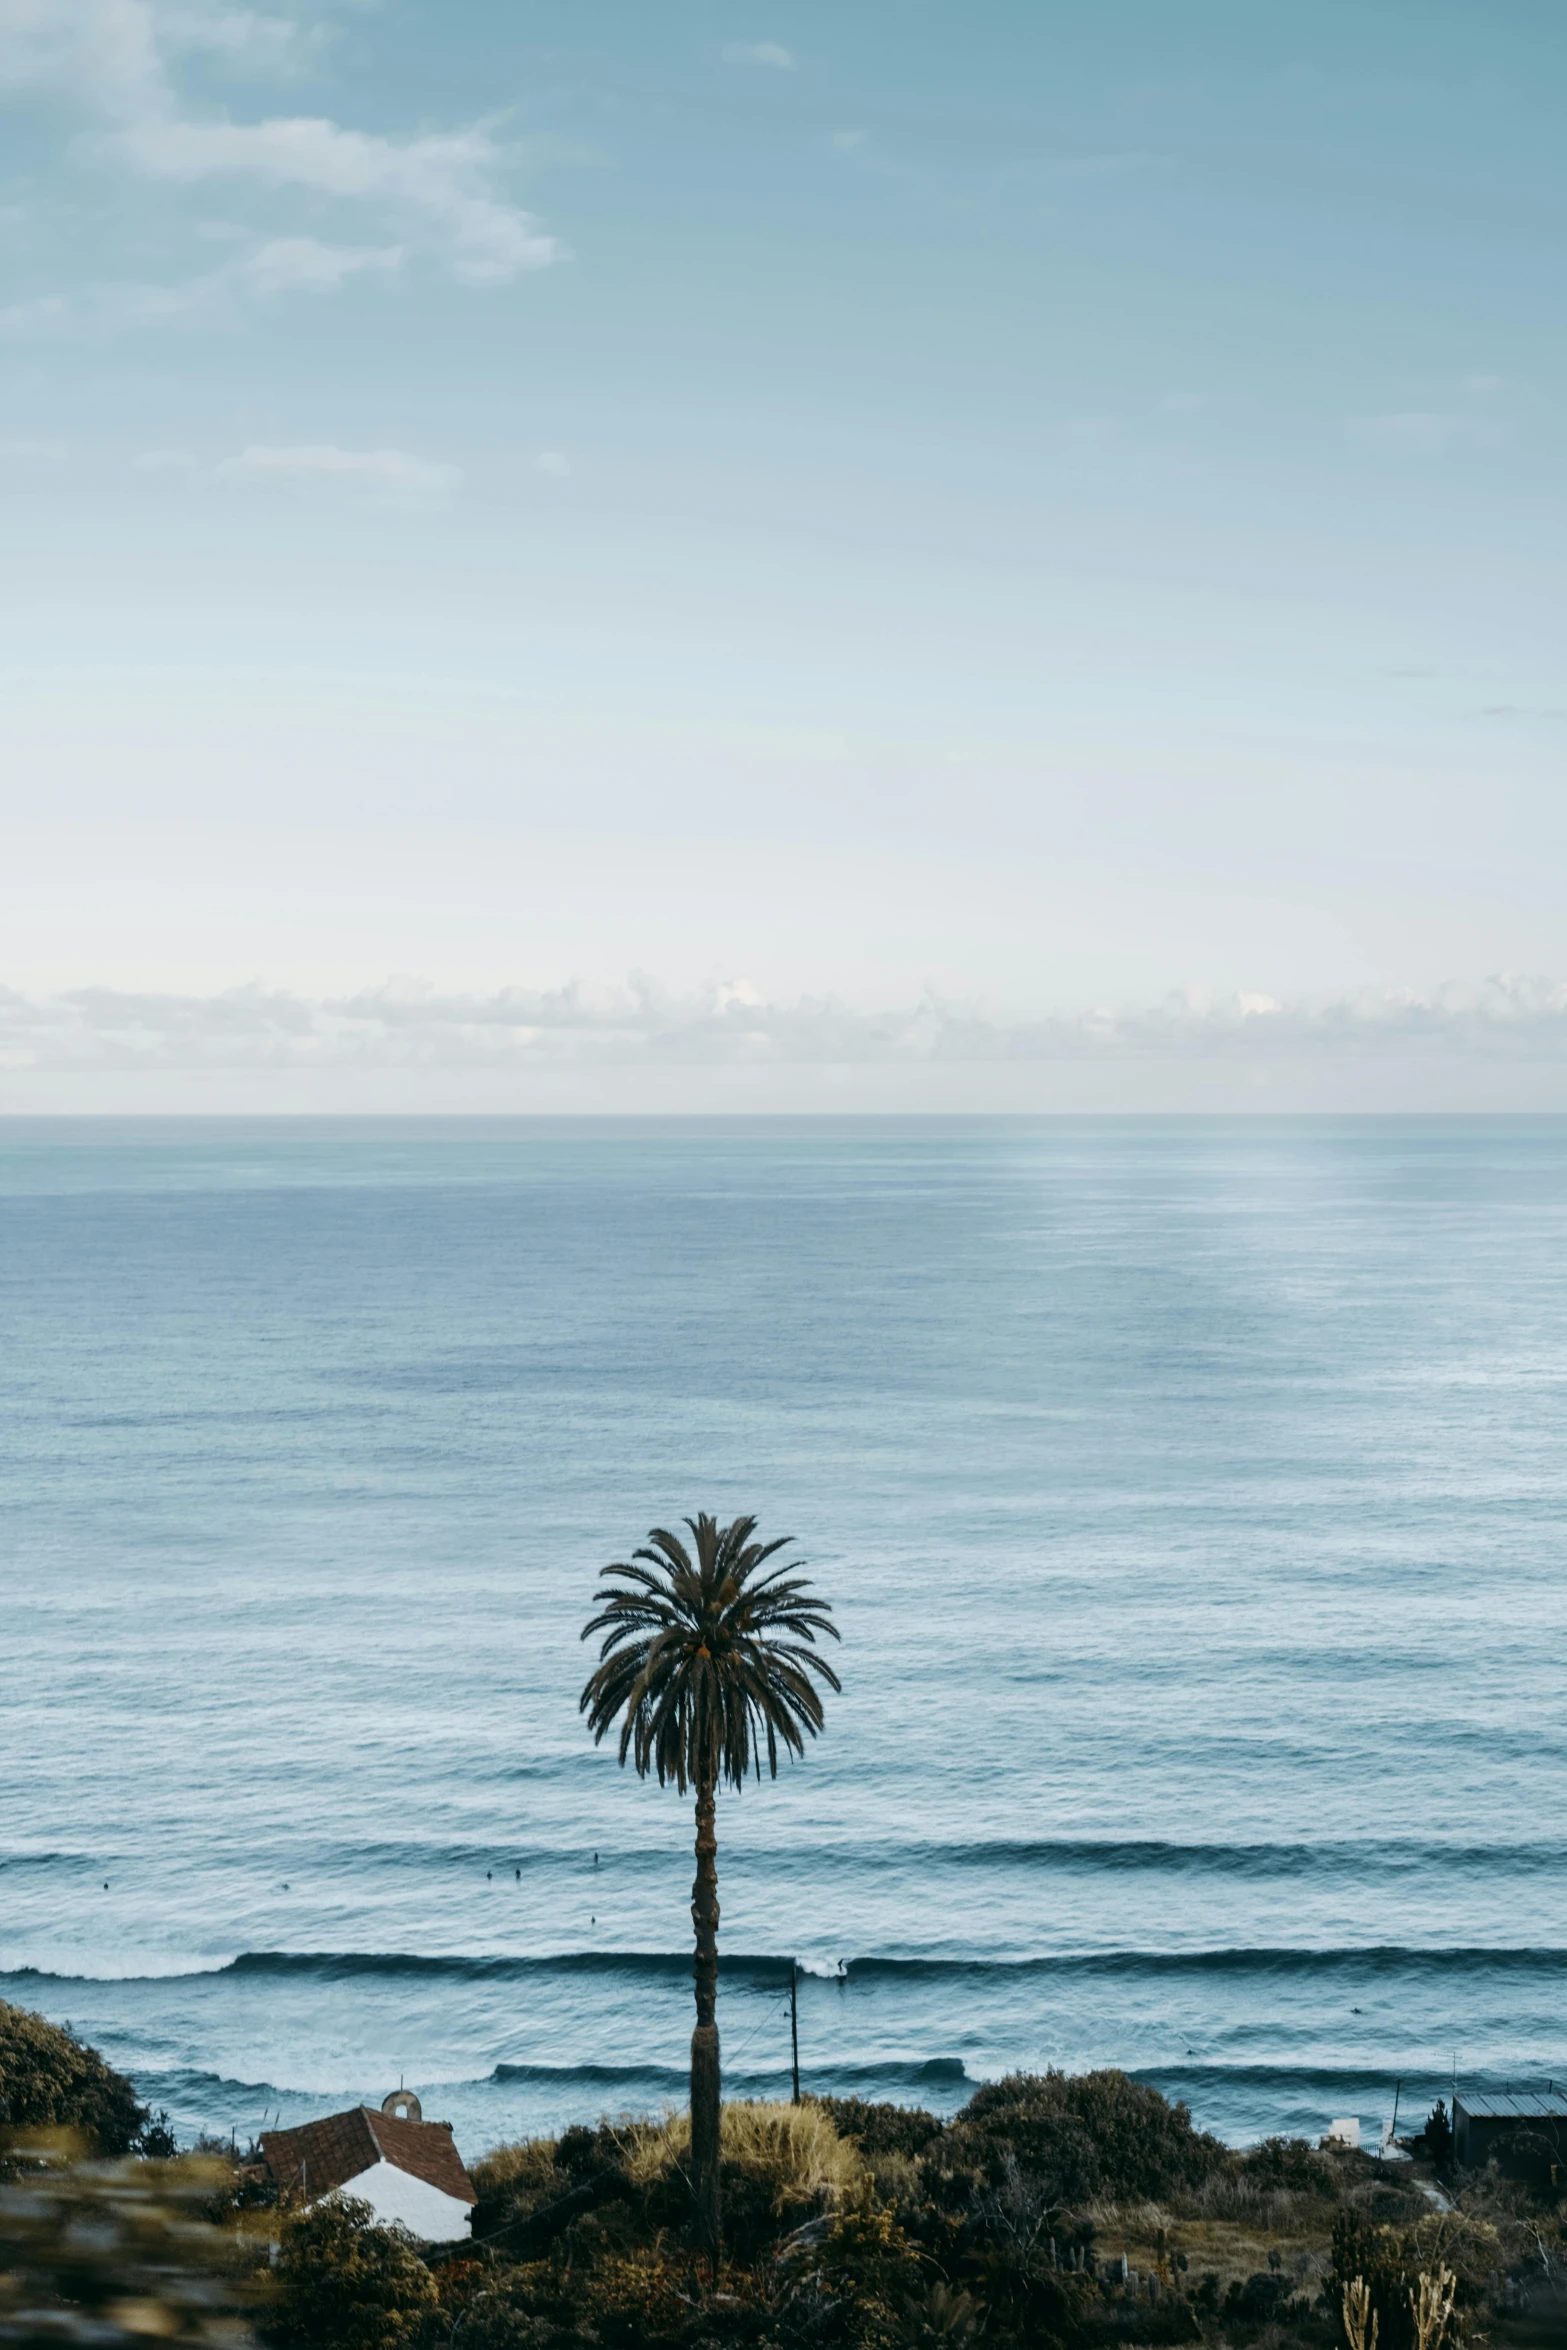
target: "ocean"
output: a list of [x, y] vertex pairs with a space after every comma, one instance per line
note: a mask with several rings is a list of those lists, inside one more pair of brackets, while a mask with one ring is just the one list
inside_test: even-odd
[[721, 2020], [730, 2093], [788, 2094], [793, 1970], [804, 2088], [954, 2108], [1009, 2068], [1127, 2066], [1231, 2141], [1420, 2114], [1459, 2086], [1567, 2076], [1567, 1120], [19, 1121], [0, 1123], [0, 1994], [85, 2032], [188, 2137], [295, 2121], [409, 2084], [472, 2157], [507, 2137], [678, 2102], [690, 2027], [690, 1810], [592, 1746], [576, 1711], [597, 1567], [700, 1507], [791, 1535], [841, 1623], [843, 1691], [805, 1761], [720, 1802]]

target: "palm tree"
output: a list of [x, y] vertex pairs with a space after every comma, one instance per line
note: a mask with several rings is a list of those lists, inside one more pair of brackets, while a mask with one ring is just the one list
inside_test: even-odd
[[718, 1903], [714, 1796], [721, 1779], [739, 1791], [753, 1767], [759, 1780], [764, 1745], [770, 1775], [776, 1777], [780, 1744], [796, 1757], [823, 1726], [823, 1707], [813, 1674], [837, 1691], [841, 1682], [814, 1646], [818, 1633], [840, 1638], [829, 1607], [790, 1566], [761, 1571], [793, 1538], [754, 1542], [755, 1518], [743, 1515], [724, 1528], [706, 1513], [684, 1521], [694, 1541], [695, 1558], [677, 1536], [657, 1527], [629, 1562], [608, 1565], [582, 1638], [604, 1633], [599, 1660], [578, 1701], [598, 1744], [619, 1718], [619, 1760], [695, 1796], [696, 1870], [692, 1901], [697, 2019], [691, 2046], [691, 2178], [698, 2240], [716, 2262], [719, 2249], [720, 2061], [716, 2016]]

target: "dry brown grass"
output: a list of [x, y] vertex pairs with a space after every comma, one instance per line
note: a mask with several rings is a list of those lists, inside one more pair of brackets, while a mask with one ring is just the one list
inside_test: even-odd
[[1147, 2270], [1159, 2265], [1161, 2233], [1165, 2260], [1184, 2253], [1188, 2264], [1186, 2282], [1189, 2288], [1205, 2272], [1217, 2273], [1221, 2288], [1269, 2268], [1269, 2254], [1277, 2254], [1284, 2272], [1299, 2286], [1319, 2283], [1331, 2268], [1331, 2218], [1325, 2213], [1320, 2225], [1297, 2211], [1292, 2224], [1280, 2230], [1259, 2219], [1241, 2220], [1175, 2217], [1158, 2205], [1144, 2203], [1133, 2205], [1093, 2205], [1084, 2214], [1095, 2226], [1095, 2253], [1112, 2258], [1124, 2252], [1132, 2267]]
[[558, 2191], [553, 2168], [556, 2140], [540, 2138], [498, 2146], [470, 2168], [476, 2190], [483, 2196], [508, 2190], [520, 2197]]
[[[867, 2175], [858, 2150], [840, 2138], [830, 2119], [817, 2107], [757, 2101], [727, 2103], [722, 2107], [721, 2156], [771, 2183], [777, 2207], [816, 2200], [835, 2201], [856, 2191]], [[625, 2174], [634, 2186], [646, 2188], [689, 2161], [690, 2116], [675, 2112], [659, 2125], [642, 2127], [629, 2134], [622, 2159]]]

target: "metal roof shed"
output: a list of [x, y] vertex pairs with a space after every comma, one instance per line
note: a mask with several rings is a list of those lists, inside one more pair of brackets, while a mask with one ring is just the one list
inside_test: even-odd
[[1545, 2090], [1462, 2092], [1453, 2098], [1454, 2157], [1461, 2168], [1480, 2168], [1494, 2158], [1505, 2171], [1553, 2180], [1558, 2169], [1567, 2167], [1567, 2094], [1550, 2083]]

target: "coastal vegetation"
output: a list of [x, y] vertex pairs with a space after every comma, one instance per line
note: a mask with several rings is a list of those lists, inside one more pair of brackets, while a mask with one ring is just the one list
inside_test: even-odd
[[385, 2342], [415, 2350], [896, 2350], [918, 2344], [1010, 2350], [1130, 2350], [1193, 2342], [1236, 2350], [1467, 2350], [1542, 2350], [1567, 2338], [1559, 2281], [1567, 2256], [1567, 2202], [1490, 2174], [1438, 2186], [1429, 2162], [1382, 2163], [1367, 2154], [1276, 2139], [1240, 2154], [1195, 2129], [1185, 2108], [1114, 2069], [1081, 2076], [1021, 2075], [983, 2088], [955, 2118], [844, 2099], [724, 2107], [720, 2150], [726, 2245], [717, 2267], [688, 2243], [688, 2120], [608, 2122], [502, 2148], [475, 2166], [474, 2242], [428, 2260], [428, 2283], [402, 2269], [363, 2208], [333, 2222], [285, 2215], [265, 2332], [282, 2350], [370, 2350], [366, 2336], [342, 2327], [334, 2264], [374, 2278]]
[[818, 1636], [839, 1638], [829, 1607], [793, 1567], [762, 1571], [793, 1539], [755, 1542], [756, 1518], [743, 1515], [722, 1528], [711, 1514], [685, 1520], [695, 1555], [671, 1532], [656, 1527], [630, 1561], [607, 1566], [583, 1639], [602, 1633], [600, 1659], [579, 1700], [597, 1744], [619, 1724], [619, 1761], [695, 1797], [696, 1871], [692, 1901], [697, 2019], [691, 2043], [689, 2149], [684, 2167], [698, 2242], [711, 2261], [718, 2258], [721, 2238], [720, 2045], [716, 2014], [719, 1907], [716, 1862], [716, 1792], [722, 1782], [738, 1791], [765, 1760], [776, 1777], [780, 1747], [796, 1757], [824, 1725], [818, 1679], [837, 1691], [838, 1677], [816, 1648]]
[[276, 2192], [245, 2153], [108, 2160], [82, 2127], [12, 2127], [0, 2211], [0, 2341], [132, 2349], [152, 2338], [218, 2350], [896, 2350], [923, 2344], [965, 2350], [1150, 2350], [1183, 2342], [1230, 2350], [1545, 2350], [1567, 2339], [1567, 2203], [1557, 2186], [1437, 2172], [1423, 2139], [1408, 2162], [1277, 2139], [1238, 2153], [1194, 2128], [1186, 2109], [1119, 2071], [1017, 2076], [985, 2087], [952, 2119], [898, 2106], [825, 2098], [725, 2106], [719, 2148], [726, 2251], [716, 2264], [689, 2237], [690, 2118], [609, 2121], [499, 2148], [472, 2167], [479, 2198], [471, 2243], [424, 2247], [345, 2194], [306, 2206]]
[[98, 2156], [115, 2157], [134, 2151], [170, 2155], [175, 2151], [166, 2116], [152, 2116], [139, 2101], [131, 2083], [107, 2064], [95, 2049], [34, 2013], [0, 2001], [0, 2133], [51, 2128], [76, 2133]]

